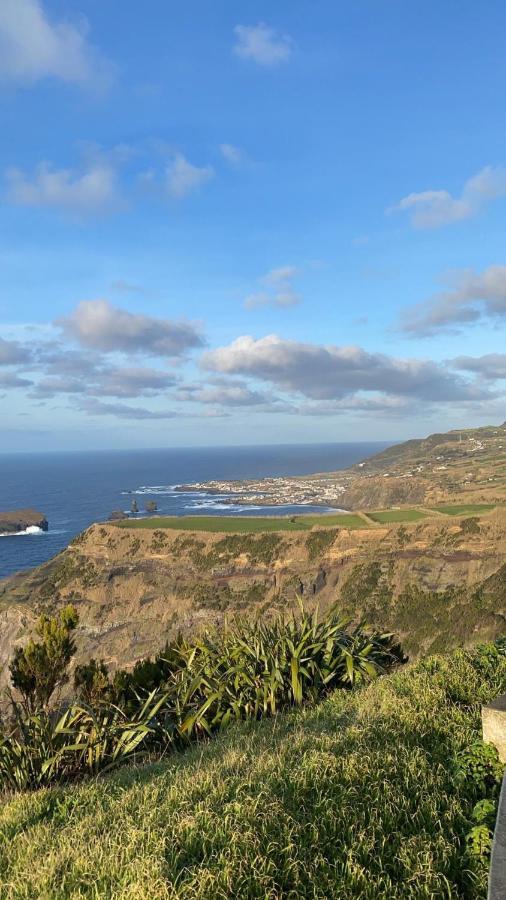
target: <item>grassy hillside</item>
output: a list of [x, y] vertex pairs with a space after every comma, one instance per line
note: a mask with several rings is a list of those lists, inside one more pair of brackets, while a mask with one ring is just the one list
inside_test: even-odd
[[22, 796], [5, 803], [0, 813], [0, 881], [4, 898], [167, 898], [261, 898], [300, 897], [373, 900], [421, 900], [425, 898], [485, 898], [487, 858], [475, 854], [467, 838], [473, 824], [472, 811], [479, 794], [470, 780], [459, 775], [458, 756], [480, 736], [480, 705], [506, 689], [506, 659], [496, 652], [480, 650], [431, 660], [382, 679], [355, 693], [337, 692], [320, 706], [257, 724], [236, 725], [212, 742], [152, 766], [126, 769], [100, 781]]

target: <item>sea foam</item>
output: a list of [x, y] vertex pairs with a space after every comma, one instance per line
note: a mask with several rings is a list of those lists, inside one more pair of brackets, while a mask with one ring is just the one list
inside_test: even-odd
[[43, 529], [37, 526], [29, 526], [24, 530], [16, 532], [10, 532], [0, 533], [0, 537], [16, 536], [29, 535], [35, 535], [44, 533]]

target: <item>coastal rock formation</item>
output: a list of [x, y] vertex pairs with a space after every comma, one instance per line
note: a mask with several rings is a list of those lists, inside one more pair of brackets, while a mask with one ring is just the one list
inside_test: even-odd
[[44, 531], [48, 531], [48, 522], [45, 515], [33, 509], [32, 508], [4, 512], [0, 512], [0, 534], [13, 534], [26, 531], [29, 528], [39, 528]]
[[300, 595], [310, 607], [318, 603], [322, 610], [337, 602], [343, 614], [356, 622], [364, 618], [373, 626], [396, 632], [410, 656], [468, 644], [506, 632], [506, 510], [499, 508], [478, 518], [441, 516], [414, 522], [351, 530], [338, 528], [246, 534], [179, 531], [174, 529], [122, 527], [111, 523], [94, 525], [78, 536], [64, 552], [34, 570], [0, 581], [0, 663], [4, 668], [0, 683], [6, 683], [8, 661], [16, 644], [25, 640], [41, 611], [51, 612], [72, 601], [79, 614], [77, 664], [92, 657], [101, 658], [112, 668], [133, 665], [137, 660], [155, 652], [179, 632], [192, 633], [237, 615], [271, 615], [296, 608]]

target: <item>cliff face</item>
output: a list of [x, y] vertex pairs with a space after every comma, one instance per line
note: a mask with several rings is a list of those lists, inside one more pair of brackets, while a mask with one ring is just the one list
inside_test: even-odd
[[9, 534], [24, 531], [30, 527], [38, 527], [45, 531], [48, 531], [48, 522], [45, 516], [41, 513], [33, 509], [23, 509], [19, 510], [4, 512], [0, 512], [0, 534]]
[[287, 532], [256, 534], [223, 534], [185, 531], [118, 528], [113, 525], [93, 525], [53, 560], [29, 572], [0, 581], [0, 666], [4, 666], [3, 683], [14, 644], [25, 639], [40, 612], [53, 610], [72, 601], [80, 615], [77, 662], [93, 657], [102, 658], [112, 667], [128, 665], [157, 650], [179, 631], [190, 632], [223, 621], [225, 616], [261, 613], [267, 615], [294, 607], [299, 594], [310, 604], [319, 603], [322, 609], [337, 601], [344, 614], [356, 620], [365, 616], [371, 625], [396, 631], [410, 654], [472, 642], [506, 633], [506, 510], [498, 510], [479, 519], [448, 520], [443, 518], [407, 525], [392, 525], [368, 530], [320, 529], [309, 532]]

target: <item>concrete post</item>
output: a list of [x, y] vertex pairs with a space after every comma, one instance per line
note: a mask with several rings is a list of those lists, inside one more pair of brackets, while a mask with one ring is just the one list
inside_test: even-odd
[[483, 738], [485, 742], [491, 743], [497, 748], [500, 760], [506, 764], [506, 693], [498, 697], [487, 706], [482, 707], [482, 716]]

